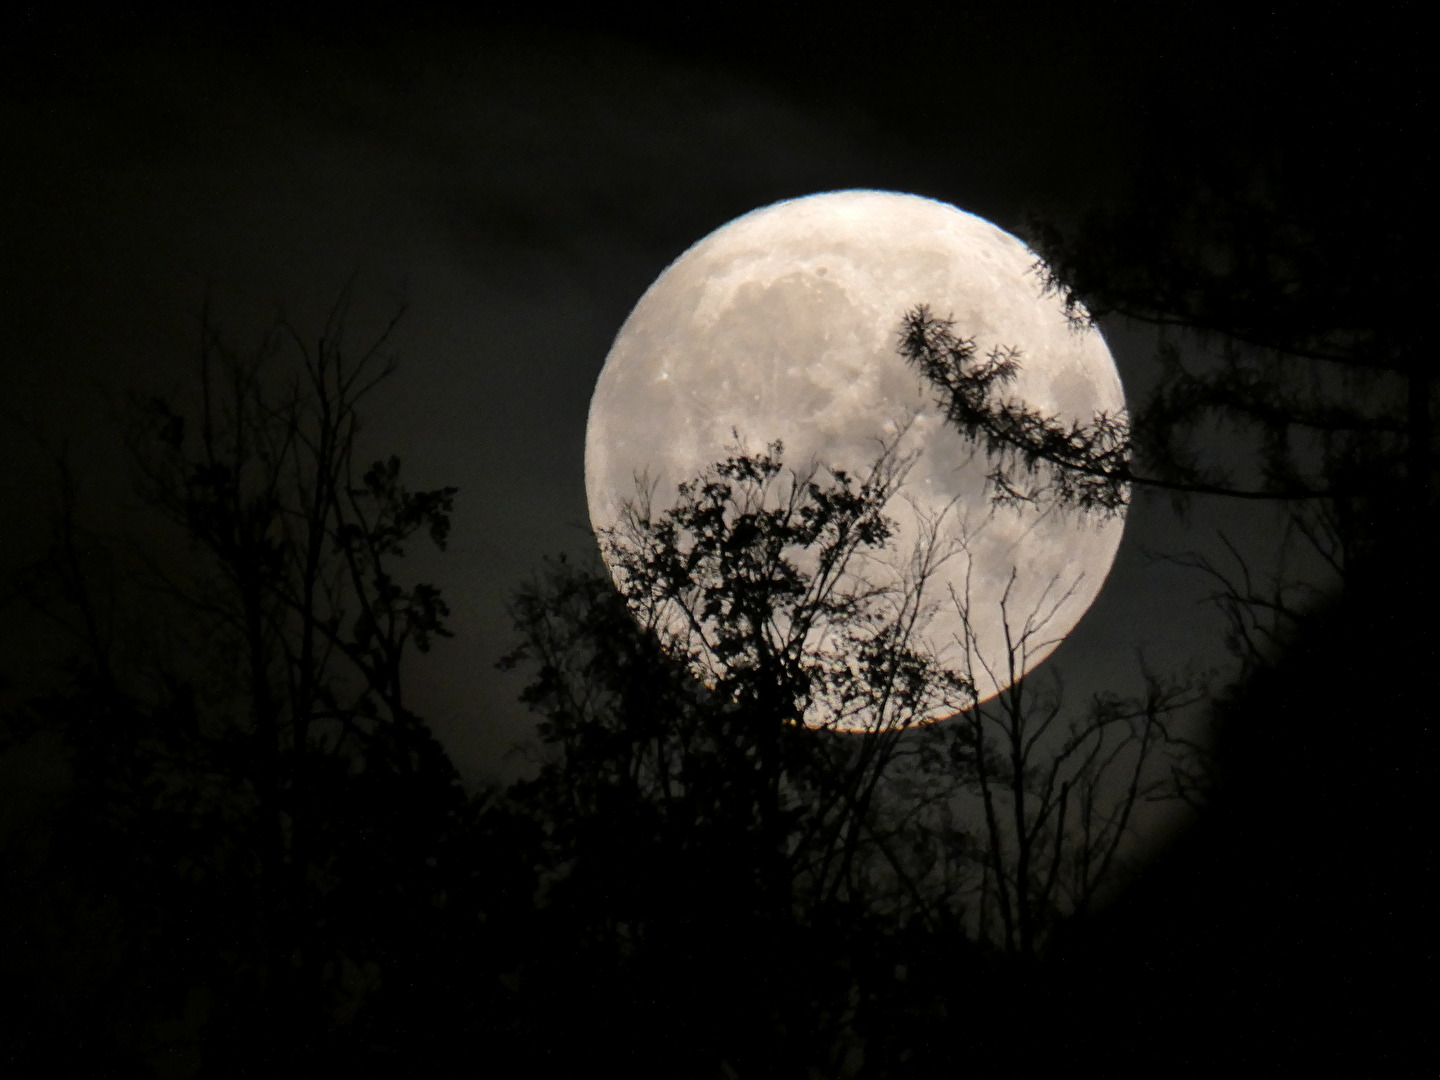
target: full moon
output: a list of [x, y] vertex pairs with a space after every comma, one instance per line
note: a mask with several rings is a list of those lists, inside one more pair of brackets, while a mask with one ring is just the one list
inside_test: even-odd
[[864, 476], [885, 440], [914, 458], [899, 498], [890, 502], [896, 574], [928, 521], [937, 520], [955, 551], [928, 588], [937, 601], [923, 634], [940, 661], [971, 679], [980, 702], [1000, 692], [1047, 657], [1087, 611], [1107, 576], [1123, 531], [1123, 517], [1099, 518], [1048, 504], [996, 504], [985, 482], [994, 464], [947, 422], [933, 390], [897, 351], [905, 313], [923, 303], [975, 344], [979, 358], [997, 346], [1019, 349], [1020, 372], [1000, 394], [1069, 424], [1122, 413], [1126, 404], [1115, 364], [1098, 329], [1077, 331], [1036, 273], [1037, 257], [1022, 242], [986, 220], [939, 201], [890, 191], [852, 190], [810, 195], [758, 209], [719, 228], [679, 256], [645, 292], [620, 330], [598, 380], [589, 412], [584, 466], [589, 513], [597, 533], [616, 524], [641, 475], [653, 482], [656, 513], [674, 504], [677, 486], [733, 452], [736, 432], [748, 450], [781, 440], [785, 466], [800, 471], [813, 464]]

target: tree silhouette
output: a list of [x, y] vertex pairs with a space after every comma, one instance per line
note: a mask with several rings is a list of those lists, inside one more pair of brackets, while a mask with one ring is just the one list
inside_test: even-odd
[[[999, 942], [1007, 955], [1032, 958], [1042, 954], [1051, 934], [1067, 921], [1088, 915], [1097, 902], [1112, 898], [1135, 869], [1129, 865], [1132, 819], [1140, 803], [1177, 795], [1176, 775], [1193, 768], [1188, 744], [1171, 736], [1166, 720], [1200, 698], [1193, 682], [1164, 678], [1145, 670], [1146, 693], [1136, 700], [1098, 693], [1083, 712], [1066, 708], [1058, 674], [1047, 680], [1024, 677], [1029, 651], [1046, 646], [1049, 605], [1018, 619], [1008, 608], [1008, 590], [999, 603], [1007, 643], [1002, 657], [983, 656], [970, 629], [975, 613], [966, 611], [967, 668], [980, 669], [1006, 688], [989, 701], [978, 703], [952, 721], [969, 750], [982, 840], [974, 849], [983, 866], [975, 904], [980, 938]], [[1005, 666], [1004, 678], [997, 678], [996, 664]]]
[[[1131, 486], [1163, 491], [1182, 501], [1194, 494], [1286, 503], [1324, 557], [1341, 569], [1369, 560], [1377, 546], [1411, 535], [1406, 557], [1419, 559], [1422, 550], [1403, 520], [1426, 520], [1436, 508], [1435, 364], [1423, 345], [1424, 275], [1395, 274], [1411, 241], [1380, 203], [1391, 195], [1370, 184], [1335, 189], [1330, 172], [1312, 169], [1304, 150], [1268, 136], [1264, 152], [1221, 154], [1144, 170], [1127, 197], [1069, 219], [1032, 217], [1029, 229], [1041, 281], [1064, 305], [1078, 333], [1088, 332], [1099, 319], [1118, 318], [1157, 328], [1161, 378], [1128, 417], [1099, 416], [1065, 425], [1005, 396], [1003, 390], [1024, 358], [998, 344], [986, 358], [954, 325], [921, 306], [908, 313], [900, 332], [902, 353], [930, 384], [954, 425], [983, 444], [996, 466], [991, 483], [1001, 499], [1033, 499], [1044, 493], [1073, 505], [1110, 512], [1125, 502]], [[1175, 158], [1192, 150], [1164, 147]], [[1222, 453], [1216, 431], [1228, 433]]]
[[[591, 1015], [597, 1042], [638, 1022], [668, 1033], [652, 1063], [686, 1061], [696, 1073], [725, 1061], [743, 1076], [764, 1068], [801, 1075], [807, 1067], [842, 1076], [862, 1057], [879, 1076], [884, 1059], [903, 1075], [909, 1017], [928, 1016], [961, 991], [928, 969], [929, 953], [981, 972], [994, 950], [1034, 958], [1063, 918], [1083, 912], [1116, 878], [1133, 809], [1156, 785], [1165, 718], [1187, 696], [1155, 681], [1145, 702], [1101, 699], [1073, 722], [1054, 691], [1037, 704], [1016, 685], [1001, 701], [977, 707], [971, 687], [982, 662], [1024, 668], [1026, 649], [1043, 648], [1046, 619], [1016, 620], [1008, 656], [979, 658], [971, 634], [957, 661], [937, 655], [924, 630], [940, 604], [965, 603], [942, 588], [938, 573], [965, 550], [930, 521], [902, 559], [885, 508], [902, 495], [906, 465], [890, 443], [862, 478], [827, 470], [786, 472], [778, 443], [756, 453], [738, 449], [677, 489], [674, 504], [661, 510], [644, 480], [616, 524], [599, 536], [610, 569], [559, 562], [517, 597], [512, 610], [521, 644], [504, 663], [534, 665], [526, 699], [542, 716], [539, 773], [510, 792], [516, 814], [529, 816], [544, 839], [543, 937], [576, 948], [533, 977], [549, 985], [549, 1011]], [[581, 970], [610, 989], [580, 1002], [566, 996], [559, 969]], [[653, 986], [668, 987], [665, 1004], [653, 1004]]]
[[1128, 418], [1097, 413], [1089, 423], [1063, 421], [1039, 412], [1025, 403], [999, 396], [1017, 375], [1023, 359], [1015, 348], [997, 344], [981, 359], [975, 340], [957, 335], [954, 320], [938, 318], [923, 303], [905, 314], [899, 333], [899, 354], [932, 386], [949, 423], [966, 438], [982, 445], [994, 467], [986, 479], [997, 503], [1034, 503], [1047, 496], [1084, 510], [1113, 515], [1126, 505], [1133, 482]]
[[[156, 398], [143, 404], [130, 440], [144, 500], [170, 522], [187, 550], [131, 556], [81, 526], [68, 480], [50, 557], [19, 579], [18, 593], [75, 633], [79, 652], [71, 685], [23, 703], [6, 718], [12, 741], [54, 745], [69, 784], [50, 822], [48, 911], [31, 911], [44, 936], [76, 936], [103, 958], [54, 1004], [51, 1018], [86, 1012], [102, 1057], [139, 1063], [178, 1056], [213, 1074], [311, 1070], [308, 1055], [319, 1053], [425, 950], [415, 926], [451, 923], [441, 898], [463, 895], [466, 861], [453, 856], [472, 816], [455, 770], [403, 693], [408, 658], [445, 633], [446, 606], [434, 586], [406, 583], [398, 571], [408, 545], [422, 535], [443, 549], [455, 488], [413, 492], [402, 483], [397, 458], [359, 466], [360, 407], [395, 367], [382, 353], [391, 328], [354, 354], [346, 347], [344, 300], [314, 342], [281, 322], [250, 355], [227, 348], [208, 316], [203, 324], [195, 414]], [[109, 550], [110, 568], [98, 570], [88, 552]], [[379, 1026], [370, 1033], [377, 1048], [396, 1035]]]
[[[1241, 674], [1210, 700], [1214, 732], [1197, 824], [1086, 937], [1069, 939], [1057, 970], [1091, 983], [1091, 996], [1075, 1001], [1069, 1053], [1091, 1043], [1140, 967], [1175, 995], [1136, 1007], [1134, 1028], [1168, 1031], [1176, 1014], [1192, 1017], [1206, 1036], [1177, 1051], [1168, 1034], [1126, 1044], [1119, 1071], [1149, 1068], [1159, 1053], [1181, 1074], [1208, 1075], [1234, 1060], [1314, 1063], [1329, 1071], [1406, 1071], [1419, 1044], [1416, 1002], [1428, 999], [1406, 957], [1433, 954], [1433, 901], [1421, 883], [1435, 872], [1434, 839], [1402, 823], [1427, 819], [1424, 793], [1434, 787], [1434, 700], [1423, 673], [1434, 669], [1436, 579], [1428, 523], [1435, 511], [1435, 366], [1422, 344], [1427, 275], [1398, 272], [1413, 244], [1403, 214], [1416, 174], [1382, 169], [1328, 137], [1326, 155], [1366, 162], [1363, 171], [1315, 167], [1314, 147], [1278, 123], [1228, 153], [1166, 116], [1183, 140], [1158, 138], [1131, 190], [1086, 214], [1031, 224], [1040, 270], [1070, 308], [1080, 333], [1096, 319], [1125, 319], [1157, 329], [1160, 379], [1119, 431], [1062, 428], [1011, 403], [948, 326], [919, 311], [906, 324], [916, 361], [954, 417], [993, 447], [1000, 496], [1009, 481], [1025, 495], [1081, 502], [1088, 487], [1239, 496], [1258, 509], [1273, 502], [1325, 572], [1267, 579], [1239, 558], [1178, 556], [1213, 581]], [[1318, 1043], [1288, 1034], [1300, 1018], [1333, 1034]]]
[[[1201, 166], [1136, 177], [1146, 197], [1092, 210], [1066, 226], [1039, 218], [1031, 224], [1044, 279], [1081, 326], [1115, 316], [1160, 329], [1163, 376], [1134, 417], [1135, 447], [1159, 483], [1259, 497], [1323, 500], [1328, 527], [1343, 556], [1364, 557], [1381, 532], [1395, 528], [1397, 511], [1417, 519], [1430, 515], [1435, 499], [1435, 364], [1423, 344], [1424, 275], [1396, 274], [1411, 241], [1383, 205], [1395, 196], [1376, 183], [1334, 187], [1335, 174], [1309, 167], [1305, 148], [1274, 139], [1263, 153], [1213, 154]], [[1204, 441], [1217, 422], [1252, 436], [1259, 483], [1248, 489], [1222, 470]]]
[[[735, 453], [681, 488], [675, 506], [655, 512], [645, 489], [601, 540], [624, 587], [618, 592], [604, 571], [562, 565], [517, 598], [514, 613], [523, 644], [506, 662], [538, 665], [527, 698], [545, 717], [540, 731], [549, 753], [538, 777], [514, 793], [544, 824], [555, 874], [548, 903], [620, 952], [601, 967], [645, 973], [642, 986], [668, 985], [676, 1012], [654, 1022], [671, 1034], [667, 1055], [717, 1047], [744, 1074], [776, 1052], [779, 1028], [792, 1030], [791, 1063], [836, 1066], [855, 1007], [846, 996], [856, 976], [836, 966], [852, 953], [835, 942], [921, 917], [943, 918], [947, 899], [921, 890], [904, 820], [878, 793], [910, 727], [969, 700], [969, 687], [926, 654], [917, 630], [925, 620], [924, 577], [933, 573], [941, 541], [923, 537], [910, 564], [921, 577], [881, 584], [867, 573], [867, 560], [891, 545], [884, 508], [898, 490], [906, 465], [886, 446], [865, 478], [815, 472], [785, 475], [777, 444], [758, 454]], [[871, 733], [858, 741], [838, 725], [864, 721]], [[739, 973], [748, 963], [756, 982], [742, 986]]]

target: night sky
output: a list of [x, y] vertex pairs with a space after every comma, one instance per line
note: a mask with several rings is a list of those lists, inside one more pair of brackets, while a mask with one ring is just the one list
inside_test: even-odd
[[[1073, 12], [1030, 18], [915, 11], [864, 21], [822, 21], [787, 7], [744, 14], [567, 20], [391, 18], [372, 8], [268, 20], [259, 16], [31, 15], [8, 47], [3, 186], [3, 387], [7, 566], [32, 556], [53, 505], [54, 473], [45, 448], [65, 447], [75, 464], [89, 523], [117, 535], [140, 527], [118, 443], [130, 396], [187, 387], [206, 295], [228, 343], [249, 348], [278, 313], [309, 333], [353, 280], [352, 338], [371, 332], [405, 300], [398, 375], [368, 411], [367, 451], [400, 455], [415, 482], [461, 489], [449, 553], [417, 562], [450, 597], [455, 632], [413, 681], [418, 702], [467, 776], [478, 779], [520, 766], [504, 754], [530, 731], [513, 678], [492, 669], [511, 642], [503, 605], [544, 555], [587, 548], [582, 444], [589, 396], [613, 336], [644, 288], [683, 249], [735, 216], [783, 198], [854, 186], [907, 191], [943, 199], [1017, 232], [1030, 209], [1060, 215], [1118, 192], [1165, 140], [1189, 138], [1197, 156], [1310, 130], [1339, 139], [1360, 111], [1356, 94], [1383, 95], [1348, 45], [1364, 27], [1311, 25], [1304, 42], [1276, 15], [1241, 24], [1092, 18]], [[1076, 689], [1127, 688], [1138, 645], [1158, 669], [1224, 664], [1205, 581], [1150, 557], [1213, 546], [1219, 528], [1262, 565], [1274, 555], [1273, 513], [1201, 499], [1183, 521], [1162, 500], [1137, 498], [1111, 580], [1088, 616], [1052, 661]], [[1118, 321], [1103, 326], [1132, 401], [1155, 379], [1152, 336]]]
[[[782, 199], [842, 188], [882, 188], [943, 199], [1020, 235], [1032, 211], [1060, 220], [1134, 191], [1145, 176], [1226, 155], [1260, 160], [1279, 148], [1313, 168], [1317, 198], [1333, 198], [1337, 235], [1363, 235], [1376, 205], [1408, 218], [1433, 156], [1417, 59], [1421, 39], [1404, 4], [1264, 12], [1240, 21], [1185, 14], [1027, 6], [1017, 15], [961, 5], [875, 6], [863, 20], [797, 5], [720, 5], [704, 16], [632, 8], [570, 20], [512, 3], [461, 19], [409, 4], [403, 16], [365, 4], [297, 9], [252, 5], [202, 16], [151, 9], [27, 11], [0, 30], [0, 508], [0, 572], [11, 574], [43, 552], [58, 496], [53, 452], [66, 452], [79, 482], [81, 517], [99, 535], [170, 545], [135, 496], [122, 442], [129, 401], [149, 394], [191, 395], [202, 307], [207, 303], [227, 342], [244, 351], [280, 315], [313, 334], [348, 283], [353, 297], [347, 336], [358, 342], [407, 305], [395, 345], [401, 368], [365, 410], [364, 455], [399, 455], [412, 486], [460, 489], [448, 551], [436, 556], [418, 544], [406, 569], [442, 586], [455, 634], [413, 667], [411, 697], [469, 783], [524, 774], [534, 720], [516, 700], [527, 673], [495, 670], [514, 641], [505, 603], [547, 556], [589, 550], [582, 456], [590, 395], [613, 338], [641, 293], [685, 248], [738, 215]], [[1074, 699], [1140, 686], [1139, 652], [1156, 671], [1229, 671], [1221, 615], [1206, 601], [1214, 583], [1163, 558], [1195, 551], [1223, 559], [1222, 532], [1262, 575], [1280, 557], [1280, 508], [1199, 497], [1180, 515], [1163, 496], [1137, 495], [1111, 577], [1088, 615], [1049, 661]], [[1132, 402], [1159, 378], [1153, 330], [1112, 320], [1101, 324]], [[20, 685], [51, 658], [45, 627], [11, 620], [0, 626], [0, 674]], [[1245, 472], [1249, 445], [1223, 430], [1208, 435], [1210, 453]]]

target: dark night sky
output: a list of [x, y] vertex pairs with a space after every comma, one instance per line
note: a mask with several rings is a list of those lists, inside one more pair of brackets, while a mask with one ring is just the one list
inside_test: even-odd
[[[277, 310], [310, 327], [355, 274], [358, 328], [388, 314], [391, 295], [407, 296], [400, 371], [367, 432], [374, 454], [398, 452], [417, 484], [457, 484], [461, 494], [449, 553], [423, 565], [451, 598], [455, 634], [424, 667], [418, 702], [467, 776], [489, 775], [530, 725], [514, 698], [520, 681], [492, 670], [510, 642], [503, 601], [546, 552], [577, 551], [585, 544], [582, 453], [588, 397], [615, 331], [649, 282], [693, 241], [740, 214], [782, 198], [850, 186], [906, 190], [952, 202], [1013, 230], [1030, 204], [1064, 210], [1119, 190], [1160, 129], [1196, 147], [1312, 123], [1327, 102], [1346, 101], [1349, 118], [1364, 115], [1355, 94], [1382, 95], [1354, 41], [1389, 41], [1387, 26], [1313, 19], [1304, 29], [1273, 13], [1244, 24], [1052, 15], [1028, 6], [1022, 16], [875, 9], [864, 23], [821, 21], [789, 5], [706, 16], [609, 15], [586, 25], [513, 17], [462, 22], [418, 15], [397, 26], [375, 8], [322, 11], [283, 23], [254, 13], [178, 21], [158, 14], [24, 16], [5, 47], [0, 182], [0, 440], [6, 569], [34, 554], [54, 486], [33, 435], [70, 446], [93, 522], [120, 531], [129, 519], [117, 419], [126, 388], [184, 385], [206, 286], [231, 341], [249, 342]], [[1184, 524], [1162, 502], [1138, 501], [1108, 588], [1054, 660], [1075, 692], [1134, 680], [1137, 645], [1160, 667], [1221, 662], [1217, 625], [1198, 577], [1147, 560], [1145, 552], [1207, 545], [1221, 526], [1262, 557], [1274, 546], [1268, 517], [1200, 501]], [[1145, 334], [1118, 324], [1104, 327], [1131, 395], [1154, 375]]]

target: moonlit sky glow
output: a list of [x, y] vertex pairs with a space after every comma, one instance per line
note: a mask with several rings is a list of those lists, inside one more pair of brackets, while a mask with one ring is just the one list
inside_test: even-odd
[[[361, 5], [294, 31], [265, 27], [249, 11], [156, 17], [113, 7], [76, 19], [35, 9], [39, 26], [0, 41], [7, 166], [0, 170], [0, 273], [7, 359], [0, 366], [0, 504], [6, 508], [8, 570], [38, 554], [55, 504], [54, 449], [71, 454], [88, 525], [104, 535], [149, 537], [122, 453], [126, 403], [134, 393], [177, 392], [193, 384], [197, 325], [205, 297], [228, 343], [252, 349], [277, 313], [312, 331], [353, 279], [351, 339], [359, 341], [408, 300], [395, 350], [401, 369], [367, 414], [362, 454], [398, 454], [413, 485], [460, 487], [448, 552], [408, 556], [416, 576], [443, 588], [455, 632], [407, 678], [418, 708], [471, 780], [526, 769], [509, 749], [533, 735], [534, 719], [516, 699], [525, 675], [493, 668], [514, 642], [504, 604], [547, 553], [590, 551], [584, 470], [586, 414], [604, 360], [636, 299], [687, 246], [747, 212], [812, 192], [863, 188], [914, 192], [965, 208], [1017, 234], [1030, 207], [1061, 212], [1112, 192], [1135, 166], [1143, 118], [1163, 114], [1169, 131], [1237, 121], [1240, 111], [1214, 109], [1236, 70], [1262, 70], [1263, 51], [1217, 70], [1207, 49], [1179, 68], [1144, 19], [1117, 20], [1101, 33], [1090, 10], [1041, 21], [936, 8], [930, 37], [965, 48], [963, 88], [950, 62], [914, 63], [914, 27], [901, 20], [836, 21], [818, 37], [808, 15], [769, 9], [763, 36], [748, 19], [695, 14], [669, 23], [635, 13], [532, 25], [524, 19], [405, 25]], [[1254, 512], [1208, 503], [1180, 522], [1161, 501], [1140, 499], [1132, 506], [1106, 587], [1044, 669], [1065, 671], [1068, 693], [1134, 689], [1136, 649], [1156, 668], [1223, 662], [1220, 618], [1204, 605], [1207, 584], [1146, 552], [1218, 548], [1216, 528], [1263, 563], [1277, 533]], [[1131, 400], [1141, 400], [1155, 379], [1153, 336], [1114, 320], [1102, 327]], [[20, 671], [34, 667], [36, 632], [10, 625], [3, 646]], [[833, 390], [840, 415], [869, 392], [854, 384]]]

